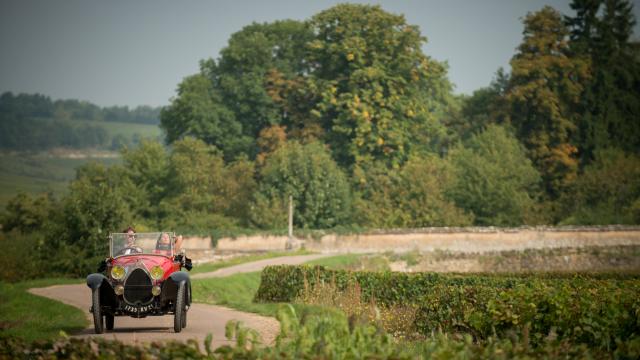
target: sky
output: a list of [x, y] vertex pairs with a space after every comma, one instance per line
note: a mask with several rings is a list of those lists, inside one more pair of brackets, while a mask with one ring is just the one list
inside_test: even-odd
[[[343, 1], [319, 0], [225, 0], [215, 1], [193, 0], [178, 1], [160, 0], [0, 0], [0, 93], [7, 91], [44, 94], [54, 99], [77, 99], [89, 101], [101, 106], [122, 105], [134, 106], [143, 105], [160, 106], [168, 104], [174, 95], [177, 84], [186, 76], [197, 73], [201, 59], [217, 58], [232, 33], [253, 22], [261, 23], [284, 19], [306, 20], [317, 13]], [[427, 55], [449, 64], [449, 78], [455, 85], [455, 93], [470, 94], [475, 90], [488, 85], [499, 67], [509, 68], [508, 64], [522, 38], [522, 17], [548, 4], [565, 14], [573, 15], [568, 1], [548, 0], [390, 0], [386, 1], [350, 1], [356, 3], [379, 4], [386, 11], [405, 15], [408, 24], [417, 25], [428, 40], [423, 49]], [[635, 0], [634, 15], [640, 20], [640, 4]], [[635, 34], [640, 34], [640, 25], [636, 25]]]

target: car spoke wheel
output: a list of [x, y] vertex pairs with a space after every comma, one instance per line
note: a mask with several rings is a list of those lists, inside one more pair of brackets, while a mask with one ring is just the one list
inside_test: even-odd
[[113, 330], [114, 326], [114, 316], [109, 314], [106, 314], [105, 317], [105, 324], [106, 330]]
[[186, 288], [184, 282], [181, 282], [178, 287], [177, 292], [175, 305], [174, 326], [174, 331], [177, 333], [181, 331], [184, 323], [186, 326], [185, 296]]
[[104, 332], [102, 312], [101, 313], [100, 294], [99, 286], [98, 288], [94, 289], [92, 293], [92, 309], [94, 324], [95, 333], [100, 334]]

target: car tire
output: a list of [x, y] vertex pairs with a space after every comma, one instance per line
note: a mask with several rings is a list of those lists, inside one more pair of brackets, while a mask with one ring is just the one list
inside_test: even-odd
[[183, 327], [183, 323], [187, 321], [182, 319], [186, 317], [185, 302], [185, 294], [186, 290], [185, 283], [181, 282], [178, 287], [177, 291], [175, 307], [174, 322], [174, 332], [179, 333]]
[[187, 311], [185, 310], [182, 317], [182, 327], [183, 329], [186, 328], [187, 324]]
[[106, 314], [105, 317], [105, 326], [106, 330], [113, 330], [114, 328], [114, 316], [109, 314]]
[[94, 324], [95, 334], [102, 334], [104, 331], [103, 321], [103, 317], [101, 309], [100, 298], [100, 291], [99, 287], [94, 289], [92, 293], [92, 309]]

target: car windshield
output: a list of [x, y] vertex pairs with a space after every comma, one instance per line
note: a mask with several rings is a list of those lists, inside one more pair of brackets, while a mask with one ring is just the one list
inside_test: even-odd
[[152, 233], [136, 233], [132, 234], [124, 233], [110, 233], [110, 256], [115, 257], [124, 255], [141, 254], [156, 254], [172, 256], [174, 251], [174, 233], [170, 232], [156, 232]]

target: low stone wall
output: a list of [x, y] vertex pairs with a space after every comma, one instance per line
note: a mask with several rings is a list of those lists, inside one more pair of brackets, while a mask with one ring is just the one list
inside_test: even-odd
[[[433, 228], [381, 231], [350, 235], [339, 235], [331, 234], [322, 236], [319, 240], [303, 240], [304, 246], [308, 250], [326, 253], [370, 253], [390, 251], [403, 252], [415, 250], [424, 251], [443, 250], [457, 252], [469, 252], [478, 253], [496, 251], [595, 246], [632, 245], [640, 245], [640, 227], [609, 226], [605, 227], [533, 227], [511, 228]], [[216, 250], [222, 252], [250, 252], [284, 250], [287, 240], [287, 236], [243, 236], [236, 238], [223, 238], [218, 240]]]

